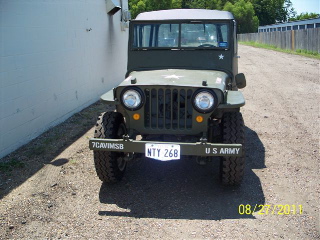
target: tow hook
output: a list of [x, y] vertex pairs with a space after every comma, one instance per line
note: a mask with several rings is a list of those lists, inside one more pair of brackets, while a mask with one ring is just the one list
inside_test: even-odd
[[128, 133], [127, 135], [123, 135], [123, 140], [125, 141], [129, 141], [130, 139]]
[[204, 133], [202, 137], [201, 136], [200, 141], [202, 144], [206, 144], [208, 142], [206, 134]]

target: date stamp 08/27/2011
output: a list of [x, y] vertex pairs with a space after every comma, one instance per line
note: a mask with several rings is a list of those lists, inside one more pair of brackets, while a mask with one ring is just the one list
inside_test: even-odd
[[283, 205], [279, 204], [273, 205], [263, 204], [265, 205], [259, 204], [252, 205], [248, 204], [240, 204], [238, 208], [238, 211], [240, 215], [253, 215], [256, 211], [258, 215], [299, 215], [303, 214], [303, 208], [301, 204], [299, 205], [288, 205], [290, 204]]

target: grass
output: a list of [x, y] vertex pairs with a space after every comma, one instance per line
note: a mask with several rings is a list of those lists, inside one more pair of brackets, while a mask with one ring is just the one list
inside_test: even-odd
[[13, 170], [14, 169], [18, 168], [22, 168], [26, 165], [24, 163], [18, 160], [13, 158], [14, 159], [12, 159], [7, 162], [0, 162], [0, 171], [3, 172], [9, 172]]
[[47, 136], [39, 141], [37, 145], [32, 147], [28, 150], [27, 150], [25, 154], [28, 158], [32, 158], [38, 156], [40, 156], [44, 154], [53, 149], [52, 144], [60, 140], [65, 137], [65, 133], [55, 133], [55, 134]]
[[71, 158], [70, 162], [69, 160], [70, 164], [77, 164], [77, 160], [72, 158]]
[[62, 133], [63, 134], [56, 134], [52, 136], [50, 136], [44, 139], [43, 142], [44, 145], [50, 145], [50, 144], [55, 142], [64, 137], [66, 135]]
[[241, 44], [255, 47], [268, 49], [277, 51], [292, 54], [299, 55], [313, 58], [320, 59], [320, 54], [316, 52], [309, 51], [300, 49], [297, 49], [296, 51], [285, 49], [278, 48], [277, 46], [265, 44], [254, 42], [238, 42]]
[[29, 158], [36, 157], [34, 156], [39, 156], [43, 154], [47, 151], [47, 147], [43, 145], [39, 145], [41, 146], [36, 146], [31, 149], [28, 151], [27, 151], [25, 155]]

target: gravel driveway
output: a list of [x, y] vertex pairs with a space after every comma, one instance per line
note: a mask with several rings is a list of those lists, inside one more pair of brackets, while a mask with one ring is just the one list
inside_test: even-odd
[[[93, 164], [92, 153], [88, 148], [88, 140], [93, 134], [93, 127], [98, 112], [103, 112], [107, 106], [97, 103], [77, 114], [66, 122], [50, 130], [29, 144], [2, 160], [22, 163], [16, 167], [0, 172], [0, 239], [55, 239], [59, 238], [84, 239], [205, 239], [266, 239], [274, 238], [297, 239], [319, 239], [319, 98], [319, 60], [240, 45], [239, 71], [246, 74], [247, 86], [243, 91], [247, 102], [242, 111], [246, 125], [247, 161], [245, 180], [240, 188], [225, 188], [220, 185], [218, 177], [218, 160], [203, 167], [192, 161], [174, 161], [165, 163], [147, 159], [138, 160], [130, 163], [125, 177], [121, 183], [112, 185], [102, 185], [95, 173]], [[252, 212], [239, 214], [239, 204], [243, 207], [251, 205]], [[290, 205], [290, 214], [281, 214], [280, 205]], [[260, 205], [270, 205], [270, 211], [263, 210]]]

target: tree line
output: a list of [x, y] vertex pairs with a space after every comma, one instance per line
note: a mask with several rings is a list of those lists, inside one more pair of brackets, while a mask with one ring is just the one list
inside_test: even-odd
[[232, 12], [238, 24], [238, 32], [241, 33], [256, 32], [259, 25], [267, 25], [282, 22], [306, 19], [307, 18], [319, 17], [319, 14], [315, 13], [303, 13], [297, 16], [295, 9], [293, 8], [291, 0], [129, 0], [129, 8], [134, 19], [140, 12], [171, 9], [178, 9], [182, 8], [187, 9], [210, 9], [223, 10]]

